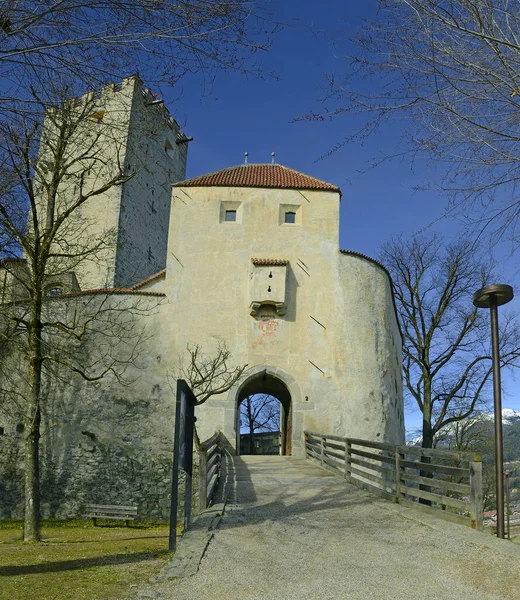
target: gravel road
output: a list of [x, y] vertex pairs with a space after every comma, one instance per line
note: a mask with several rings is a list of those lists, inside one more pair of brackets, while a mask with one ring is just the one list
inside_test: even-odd
[[236, 460], [235, 484], [226, 510], [194, 576], [155, 583], [140, 591], [139, 597], [166, 600], [325, 600], [341, 599], [414, 600], [461, 600], [520, 599], [520, 547], [505, 541], [381, 500], [306, 462], [284, 457], [243, 457]]

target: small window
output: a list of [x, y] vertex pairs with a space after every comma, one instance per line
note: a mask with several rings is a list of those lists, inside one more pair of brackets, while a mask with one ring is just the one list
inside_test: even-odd
[[19, 433], [23, 433], [24, 431], [24, 424], [22, 423], [20, 423], [16, 425], [16, 432]]
[[285, 223], [289, 223], [294, 224], [296, 220], [296, 213], [291, 211], [286, 211], [285, 214]]
[[4, 427], [0, 427], [0, 435], [4, 435], [5, 431]]
[[63, 288], [60, 286], [55, 286], [48, 288], [46, 291], [46, 296], [61, 296], [63, 293]]
[[236, 222], [237, 216], [237, 211], [235, 210], [226, 210], [225, 215], [225, 221], [228, 222]]

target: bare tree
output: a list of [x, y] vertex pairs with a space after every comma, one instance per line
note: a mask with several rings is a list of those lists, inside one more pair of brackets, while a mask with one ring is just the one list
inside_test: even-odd
[[252, 67], [247, 61], [256, 51], [266, 49], [269, 44], [266, 29], [270, 29], [264, 1], [238, 0], [227, 1], [187, 0], [91, 0], [87, 3], [79, 0], [5, 0], [0, 5], [0, 77], [3, 83], [0, 108], [13, 109], [13, 99], [27, 99], [28, 86], [40, 81], [43, 92], [47, 80], [54, 76], [66, 74], [71, 80], [80, 81], [83, 87], [98, 88], [101, 84], [120, 79], [121, 74], [135, 73], [136, 69], [146, 73], [146, 79], [171, 84], [186, 73], [203, 72], [211, 76], [218, 70], [229, 69], [243, 71]]
[[[492, 273], [492, 266], [476, 258], [474, 244], [463, 240], [445, 247], [436, 236], [405, 241], [398, 236], [383, 246], [381, 258], [392, 276], [397, 307], [403, 331], [403, 371], [407, 393], [417, 404], [423, 414], [422, 447], [431, 448], [436, 437], [445, 428], [468, 418], [487, 402], [486, 393], [492, 370], [489, 343], [489, 326], [485, 315], [472, 305], [472, 293], [487, 283]], [[514, 316], [503, 319], [501, 337], [501, 365], [517, 367], [520, 359], [520, 330]]]
[[390, 120], [405, 128], [404, 145], [393, 156], [407, 152], [436, 161], [440, 175], [437, 186], [449, 193], [452, 200], [449, 210], [466, 216], [470, 224], [500, 236], [506, 232], [518, 242], [520, 150], [517, 122], [520, 106], [520, 3], [507, 0], [380, 0], [377, 16], [366, 23], [354, 40], [354, 49], [345, 65], [345, 77], [330, 76], [331, 92], [325, 112], [307, 118], [339, 117], [349, 113], [365, 113], [366, 119], [360, 128], [346, 133], [331, 152], [350, 142], [359, 142]]
[[197, 399], [196, 405], [200, 405], [206, 402], [212, 396], [226, 393], [239, 381], [248, 365], [239, 366], [234, 363], [232, 355], [225, 342], [220, 340], [214, 354], [205, 354], [200, 344], [187, 344], [186, 355], [180, 357], [178, 370], [175, 378], [186, 380]]
[[254, 447], [253, 442], [254, 434], [258, 432], [274, 432], [279, 430], [280, 424], [280, 403], [278, 399], [268, 394], [257, 394], [245, 398], [240, 405], [240, 418], [241, 426], [247, 428], [249, 436], [250, 453], [254, 453]]
[[[81, 210], [103, 193], [127, 180], [132, 175], [125, 175], [116, 157], [107, 158], [101, 138], [111, 134], [107, 129], [92, 127], [93, 100], [71, 101], [64, 89], [53, 107], [43, 107], [39, 98], [33, 96], [33, 102], [46, 117], [27, 119], [27, 113], [6, 123], [0, 123], [0, 239], [4, 240], [0, 266], [0, 386], [4, 400], [3, 409], [14, 407], [24, 419], [24, 480], [25, 506], [24, 541], [39, 539], [40, 496], [39, 481], [39, 446], [45, 382], [72, 373], [86, 380], [94, 381], [111, 374], [122, 380], [126, 366], [133, 363], [143, 333], [133, 325], [133, 316], [153, 309], [147, 301], [130, 301], [117, 290], [102, 290], [100, 294], [86, 295], [73, 288], [62, 296], [63, 289], [54, 287], [55, 280], [71, 274], [84, 261], [94, 261], [113, 241], [109, 231], [96, 237], [90, 235], [81, 216]], [[104, 342], [89, 348], [90, 341], [96, 336]]]
[[[230, 390], [241, 378], [248, 365], [239, 366], [235, 364], [232, 354], [224, 340], [219, 340], [215, 353], [209, 354], [205, 353], [199, 344], [187, 344], [186, 353], [180, 356], [178, 367], [175, 374], [170, 377], [170, 388], [175, 389], [174, 383], [178, 379], [185, 379], [197, 399], [196, 406], [201, 405], [213, 396], [223, 394]], [[201, 443], [198, 434], [196, 424], [194, 424], [194, 441], [196, 449], [200, 450]]]

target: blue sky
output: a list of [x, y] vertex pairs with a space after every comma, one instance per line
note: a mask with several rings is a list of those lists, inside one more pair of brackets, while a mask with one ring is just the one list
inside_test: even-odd
[[[434, 192], [415, 192], [413, 187], [434, 175], [430, 165], [418, 163], [412, 165], [408, 159], [387, 163], [367, 172], [373, 158], [397, 148], [400, 134], [399, 122], [385, 129], [361, 145], [347, 146], [328, 158], [320, 161], [320, 156], [342, 139], [342, 133], [355, 124], [355, 117], [346, 115], [332, 122], [293, 122], [298, 118], [322, 107], [320, 101], [327, 93], [326, 73], [341, 73], [349, 46], [346, 38], [362, 25], [362, 18], [372, 15], [377, 3], [373, 0], [358, 2], [327, 0], [317, 3], [306, 0], [287, 0], [282, 3], [272, 3], [278, 20], [287, 25], [274, 37], [271, 50], [258, 56], [265, 73], [264, 79], [233, 73], [222, 74], [213, 82], [205, 81], [199, 76], [185, 79], [174, 89], [165, 91], [166, 104], [188, 135], [195, 138], [189, 147], [188, 177], [242, 163], [247, 150], [250, 162], [271, 162], [271, 152], [276, 152], [276, 162], [339, 185], [344, 193], [341, 205], [340, 246], [377, 257], [379, 248], [392, 234], [402, 232], [408, 237], [426, 227], [443, 234], [446, 241], [456, 238], [460, 231], [457, 223], [440, 218], [446, 200]], [[504, 282], [515, 286], [519, 277], [517, 262], [505, 246], [494, 250], [500, 261]], [[504, 406], [520, 409], [520, 385], [507, 373], [503, 375], [505, 391], [503, 402]], [[407, 428], [412, 429], [420, 424], [420, 413], [410, 405], [406, 417]]]

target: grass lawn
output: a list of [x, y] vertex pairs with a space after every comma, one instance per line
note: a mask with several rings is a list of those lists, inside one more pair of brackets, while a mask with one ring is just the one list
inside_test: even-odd
[[157, 573], [168, 560], [168, 526], [107, 526], [94, 527], [87, 521], [69, 522], [44, 522], [42, 529], [42, 542], [23, 544], [22, 539], [22, 528], [20, 523], [0, 523], [0, 600], [123, 600], [134, 594], [139, 587], [146, 587], [149, 577]]

